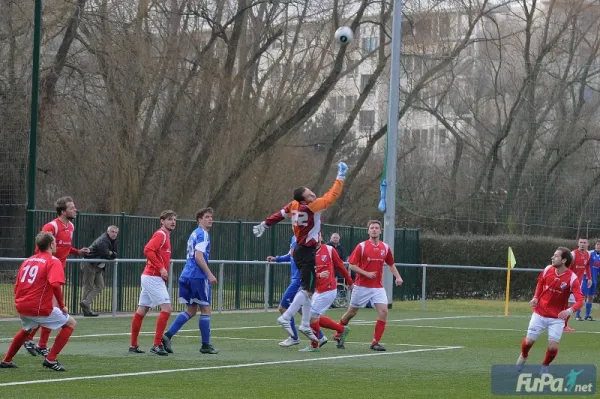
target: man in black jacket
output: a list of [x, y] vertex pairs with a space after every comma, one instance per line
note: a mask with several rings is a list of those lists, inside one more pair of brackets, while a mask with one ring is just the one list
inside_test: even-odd
[[[90, 305], [96, 297], [104, 288], [104, 273], [105, 263], [82, 263], [83, 281], [83, 299], [80, 303], [81, 308], [84, 316], [98, 316], [98, 313], [92, 312]], [[116, 239], [119, 231], [116, 226], [109, 226], [106, 233], [104, 233], [93, 242], [89, 247], [90, 251], [85, 257], [87, 259], [106, 259], [111, 260], [117, 258], [117, 246]]]

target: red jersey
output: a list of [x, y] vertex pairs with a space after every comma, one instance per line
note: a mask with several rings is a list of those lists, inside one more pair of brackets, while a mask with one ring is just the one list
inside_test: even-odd
[[[75, 248], [72, 247], [72, 243], [74, 231], [74, 225], [70, 221], [65, 225], [58, 217], [43, 226], [41, 231], [45, 232], [49, 232], [55, 237], [57, 245], [56, 251], [54, 256], [59, 259], [63, 267], [66, 267], [67, 257], [71, 254], [79, 255], [79, 251]], [[37, 247], [35, 253], [39, 253]]]
[[160, 269], [165, 268], [168, 272], [171, 258], [171, 251], [170, 234], [166, 229], [162, 228], [155, 232], [144, 248], [144, 254], [147, 258], [147, 262], [143, 274], [153, 276], [161, 276]]
[[589, 278], [591, 277], [590, 260], [590, 254], [587, 250], [582, 253], [577, 249], [572, 250], [573, 261], [569, 267], [576, 275], [580, 282], [582, 281], [585, 273]]
[[296, 238], [297, 245], [312, 247], [316, 247], [318, 243], [318, 236], [321, 229], [321, 219], [320, 221], [321, 212], [335, 203], [342, 193], [343, 185], [343, 181], [338, 179], [334, 183], [330, 190], [322, 197], [318, 198], [309, 204], [305, 204], [294, 200], [285, 206], [280, 211], [273, 214], [265, 220], [265, 224], [269, 227], [283, 220], [287, 217], [291, 217], [293, 231]]
[[[352, 285], [353, 283], [352, 279], [344, 264], [336, 250], [332, 246], [326, 245], [321, 245], [317, 251], [315, 256], [316, 260], [316, 293], [321, 293], [333, 290], [337, 290], [337, 279], [335, 274], [335, 270], [338, 270], [344, 277], [347, 285]], [[320, 273], [328, 270], [330, 276], [323, 278], [319, 277]]]
[[576, 303], [572, 308], [573, 312], [579, 310], [583, 305], [583, 296], [580, 284], [581, 284], [576, 275], [572, 270], [568, 269], [561, 274], [558, 274], [555, 267], [551, 265], [545, 268], [539, 275], [534, 297], [538, 298], [538, 305], [534, 308], [534, 312], [544, 317], [557, 318], [560, 312], [568, 308], [569, 297], [571, 293], [574, 295]]
[[356, 274], [356, 278], [355, 285], [363, 287], [376, 288], [383, 288], [383, 267], [384, 263], [390, 266], [394, 264], [394, 259], [390, 247], [386, 243], [379, 241], [378, 245], [374, 245], [369, 239], [358, 244], [348, 259], [349, 263], [357, 266], [367, 272], [376, 272], [376, 275], [372, 280], [359, 273]]
[[[63, 285], [65, 281], [64, 269], [59, 259], [46, 252], [31, 256], [22, 263], [18, 272], [14, 289], [15, 299], [15, 306], [19, 314], [25, 316], [46, 316], [50, 315], [53, 309], [53, 301], [56, 291], [52, 285], [57, 284]], [[56, 299], [59, 299], [59, 306], [63, 307], [62, 294]]]

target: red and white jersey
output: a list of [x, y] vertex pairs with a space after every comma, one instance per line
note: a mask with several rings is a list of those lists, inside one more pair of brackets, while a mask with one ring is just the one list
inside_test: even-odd
[[574, 311], [579, 310], [583, 305], [583, 295], [581, 289], [580, 282], [574, 272], [569, 269], [559, 275], [554, 266], [549, 265], [540, 273], [534, 296], [538, 298], [538, 305], [534, 308], [534, 312], [544, 317], [557, 318], [560, 312], [568, 308], [568, 303], [571, 292], [574, 295], [576, 303], [572, 306]]
[[[334, 271], [338, 270], [344, 277], [347, 285], [353, 284], [352, 279], [344, 264], [336, 250], [331, 246], [322, 244], [315, 254], [316, 266], [316, 293], [321, 293], [333, 290], [337, 290], [337, 279]], [[320, 278], [320, 273], [324, 272], [329, 271], [329, 276], [324, 278]]]
[[16, 310], [20, 315], [36, 317], [50, 315], [53, 309], [53, 304], [54, 292], [52, 284], [58, 283], [62, 285], [65, 283], [64, 269], [60, 260], [53, 256], [49, 253], [45, 252], [31, 256], [22, 263], [18, 272], [14, 289]]
[[[72, 244], [74, 232], [74, 227], [73, 223], [69, 221], [66, 225], [58, 218], [56, 218], [42, 227], [42, 232], [50, 232], [55, 237], [57, 245], [56, 251], [54, 256], [59, 259], [63, 267], [66, 267], [67, 257], [71, 254], [80, 254], [77, 249], [72, 247]], [[39, 253], [37, 247], [35, 253]]]
[[585, 273], [588, 277], [591, 277], [590, 260], [590, 254], [587, 250], [582, 253], [578, 248], [572, 251], [573, 261], [569, 267], [576, 275], [580, 282], [583, 281], [583, 277]]
[[394, 264], [394, 259], [389, 245], [381, 241], [376, 246], [369, 240], [358, 244], [348, 259], [349, 263], [357, 266], [367, 272], [376, 272], [376, 275], [372, 280], [363, 275], [358, 273], [356, 275], [355, 285], [364, 287], [375, 288], [383, 288], [383, 270], [384, 263], [390, 266]]
[[294, 200], [283, 207], [280, 211], [273, 214], [265, 220], [265, 224], [269, 227], [283, 220], [287, 217], [291, 218], [293, 230], [298, 245], [310, 247], [316, 247], [318, 243], [318, 236], [321, 229], [321, 212], [335, 203], [342, 193], [343, 184], [343, 180], [336, 180], [330, 190], [324, 195], [309, 204], [305, 204]]
[[161, 276], [160, 269], [165, 268], [168, 272], [171, 258], [171, 251], [170, 234], [166, 229], [162, 228], [155, 232], [144, 248], [144, 254], [147, 258], [147, 262], [142, 275]]

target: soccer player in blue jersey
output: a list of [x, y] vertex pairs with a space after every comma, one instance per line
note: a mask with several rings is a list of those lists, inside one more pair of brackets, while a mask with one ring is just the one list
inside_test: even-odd
[[[278, 309], [281, 314], [285, 313], [297, 293], [301, 287], [301, 281], [300, 272], [296, 266], [292, 254], [296, 244], [296, 240], [295, 236], [292, 236], [290, 244], [290, 250], [287, 255], [273, 256], [267, 256], [267, 262], [277, 262], [275, 263], [290, 262], [291, 264], [291, 276], [290, 283], [282, 297]], [[290, 347], [300, 343], [293, 316], [290, 321], [290, 326], [294, 334], [278, 344], [282, 347]], [[320, 347], [327, 343], [328, 340], [321, 331], [319, 335], [319, 345]]]
[[218, 282], [208, 266], [208, 262], [210, 254], [210, 240], [208, 231], [212, 225], [213, 219], [213, 208], [203, 208], [197, 212], [196, 217], [198, 228], [193, 231], [188, 240], [187, 247], [187, 261], [178, 281], [179, 291], [179, 303], [187, 304], [187, 310], [179, 314], [163, 337], [162, 342], [166, 351], [172, 354], [171, 339], [182, 327], [188, 321], [195, 315], [200, 307], [199, 327], [202, 344], [199, 352], [209, 354], [216, 354], [220, 351], [210, 343], [211, 285]]
[[600, 274], [600, 240], [597, 240], [595, 244], [595, 249], [590, 252], [590, 266], [592, 277], [592, 286], [588, 288], [588, 279], [587, 275], [584, 276], [581, 287], [585, 298], [585, 308], [586, 310], [585, 319], [581, 319], [580, 309], [576, 314], [576, 320], [580, 321], [585, 320], [592, 321], [594, 320], [591, 315], [593, 304], [593, 300], [597, 292], [598, 275]]

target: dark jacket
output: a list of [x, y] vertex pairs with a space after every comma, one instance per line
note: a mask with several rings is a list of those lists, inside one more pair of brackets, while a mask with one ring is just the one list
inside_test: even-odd
[[111, 260], [117, 258], [117, 244], [116, 240], [111, 240], [107, 233], [104, 233], [96, 239], [89, 247], [90, 251], [89, 254], [85, 255], [84, 258], [89, 259], [107, 259]]
[[345, 262], [346, 260], [343, 248], [339, 243], [336, 247], [333, 243], [329, 242], [326, 244], [329, 245], [333, 247], [341, 258], [341, 260]]

